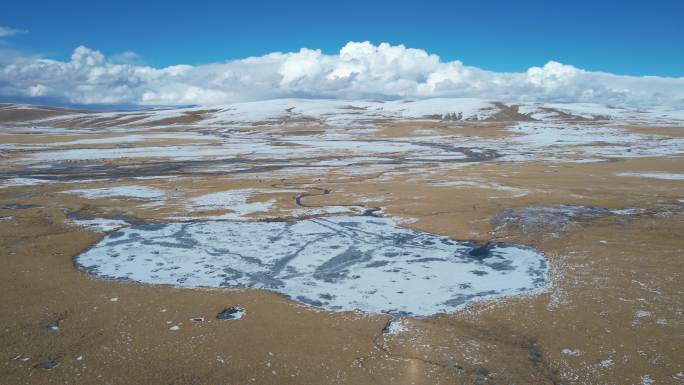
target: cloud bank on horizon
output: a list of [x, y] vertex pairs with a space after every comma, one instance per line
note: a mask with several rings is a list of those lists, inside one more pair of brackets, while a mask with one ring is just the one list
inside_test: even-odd
[[0, 60], [0, 96], [6, 99], [53, 100], [74, 104], [205, 105], [213, 105], [288, 97], [315, 98], [365, 99], [371, 98], [388, 99], [448, 97], [470, 97], [511, 102], [586, 102], [632, 107], [663, 106], [684, 107], [684, 77], [677, 78], [652, 76], [638, 77], [588, 71], [553, 61], [541, 67], [532, 67], [524, 72], [509, 73], [489, 71], [466, 65], [459, 61], [441, 61], [439, 57], [424, 50], [383, 43], [375, 46], [369, 42], [348, 42], [337, 54], [329, 55], [317, 50], [303, 48], [299, 51], [286, 53], [276, 52], [257, 57], [196, 66], [182, 65], [157, 68], [106, 58], [101, 52], [82, 46], [75, 49], [69, 61], [59, 61], [33, 56], [15, 54]]

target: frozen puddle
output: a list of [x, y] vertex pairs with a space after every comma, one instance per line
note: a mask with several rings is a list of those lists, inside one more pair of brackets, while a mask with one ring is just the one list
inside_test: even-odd
[[339, 216], [287, 222], [223, 222], [219, 221], [147, 225], [127, 227], [109, 234], [100, 242], [76, 258], [77, 265], [91, 274], [104, 278], [129, 280], [154, 284], [169, 284], [185, 287], [212, 287], [255, 288], [276, 291], [300, 302], [330, 310], [340, 311], [357, 309], [371, 313], [410, 314], [416, 316], [427, 316], [460, 308], [470, 301], [534, 292], [545, 286], [548, 263], [541, 254], [530, 248], [506, 244], [483, 247], [431, 234], [398, 227], [391, 219], [366, 216]]

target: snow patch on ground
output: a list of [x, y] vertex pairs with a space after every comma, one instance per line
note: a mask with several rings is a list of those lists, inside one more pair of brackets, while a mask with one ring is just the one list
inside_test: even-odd
[[72, 224], [91, 230], [105, 233], [116, 230], [129, 225], [126, 221], [114, 219], [98, 218], [94, 219], [76, 219], [68, 221]]
[[235, 189], [207, 194], [190, 199], [189, 204], [189, 208], [204, 210], [215, 210], [226, 209], [238, 212], [248, 213], [262, 210], [258, 210], [258, 206], [264, 202], [252, 203], [247, 203], [252, 197], [261, 193], [258, 189]]
[[213, 114], [211, 118], [205, 119], [201, 124], [237, 124], [310, 119], [316, 119], [331, 125], [361, 124], [378, 120], [395, 119], [437, 119], [448, 118], [456, 120], [483, 120], [489, 118], [498, 111], [492, 102], [483, 99], [467, 98], [436, 98], [427, 100], [409, 101], [404, 100], [388, 101], [346, 100], [302, 99], [283, 99], [238, 103], [222, 107], [220, 111]]
[[47, 145], [53, 147], [84, 145], [118, 144], [129, 143], [135, 143], [150, 140], [216, 140], [218, 137], [206, 135], [200, 133], [190, 132], [183, 133], [156, 133], [136, 134], [120, 136], [88, 139], [81, 139], [63, 142], [54, 142]]
[[389, 322], [384, 330], [386, 334], [393, 335], [397, 335], [409, 330], [409, 326], [405, 323], [403, 319], [399, 318], [401, 319], [394, 319]]
[[299, 208], [290, 211], [290, 214], [296, 217], [311, 216], [322, 215], [339, 214], [343, 214], [362, 213], [365, 209], [360, 206], [327, 206], [323, 207]]
[[619, 176], [649, 178], [653, 179], [672, 180], [684, 180], [684, 173], [677, 173], [655, 172], [625, 172], [616, 174]]
[[431, 180], [426, 183], [432, 186], [460, 188], [467, 188], [490, 189], [510, 192], [513, 197], [520, 197], [528, 195], [530, 191], [511, 186], [494, 183], [488, 183], [476, 181], [464, 180]]
[[263, 190], [257, 189], [235, 189], [206, 194], [190, 199], [187, 205], [188, 210], [228, 210], [232, 212], [224, 214], [211, 216], [207, 219], [222, 220], [239, 220], [243, 219], [250, 214], [269, 211], [275, 203], [273, 199], [257, 202], [250, 202], [254, 197], [259, 195], [272, 193], [300, 192], [302, 190], [278, 189]]
[[127, 198], [150, 199], [163, 199], [166, 195], [164, 191], [146, 186], [128, 185], [130, 186], [120, 186], [100, 188], [82, 189], [64, 191], [61, 193], [74, 194], [90, 199], [111, 198]]
[[532, 144], [539, 146], [568, 145], [585, 145], [599, 142], [612, 143], [627, 143], [634, 142], [643, 136], [622, 131], [616, 128], [583, 124], [564, 124], [542, 123], [527, 122], [517, 124], [509, 128], [509, 130], [520, 135], [516, 140], [521, 143]]
[[32, 186], [37, 185], [54, 183], [54, 181], [44, 179], [28, 178], [14, 177], [16, 178], [11, 178], [0, 180], [0, 188], [14, 187], [23, 186]]

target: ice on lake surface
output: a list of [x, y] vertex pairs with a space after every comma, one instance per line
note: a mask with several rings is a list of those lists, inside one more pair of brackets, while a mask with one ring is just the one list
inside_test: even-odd
[[534, 292], [544, 288], [549, 265], [543, 255], [531, 248], [508, 244], [497, 244], [483, 247], [469, 242], [454, 241], [446, 237], [399, 227], [391, 219], [368, 216], [336, 216], [295, 221], [251, 222], [235, 222], [215, 221], [143, 225], [124, 228], [109, 234], [100, 242], [76, 258], [77, 264], [89, 273], [103, 278], [131, 280], [151, 284], [170, 284], [183, 287], [255, 288], [275, 291], [303, 303], [333, 311], [358, 310], [370, 313], [423, 316], [456, 310], [472, 301]]

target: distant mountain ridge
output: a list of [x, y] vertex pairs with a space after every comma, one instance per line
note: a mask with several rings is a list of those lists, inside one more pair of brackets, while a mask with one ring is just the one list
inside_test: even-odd
[[437, 98], [435, 99], [386, 101], [376, 100], [298, 99], [277, 99], [253, 102], [245, 102], [213, 107], [190, 107], [145, 109], [130, 111], [108, 111], [102, 112], [25, 104], [0, 104], [0, 123], [43, 125], [63, 127], [105, 127], [116, 126], [127, 127], [181, 125], [204, 125], [208, 126], [313, 123], [332, 125], [361, 125], [394, 120], [433, 120], [455, 122], [573, 121], [577, 122], [610, 121], [655, 124], [684, 125], [684, 111], [667, 108], [644, 110], [629, 108], [621, 108], [589, 103], [511, 103], [471, 98]]

